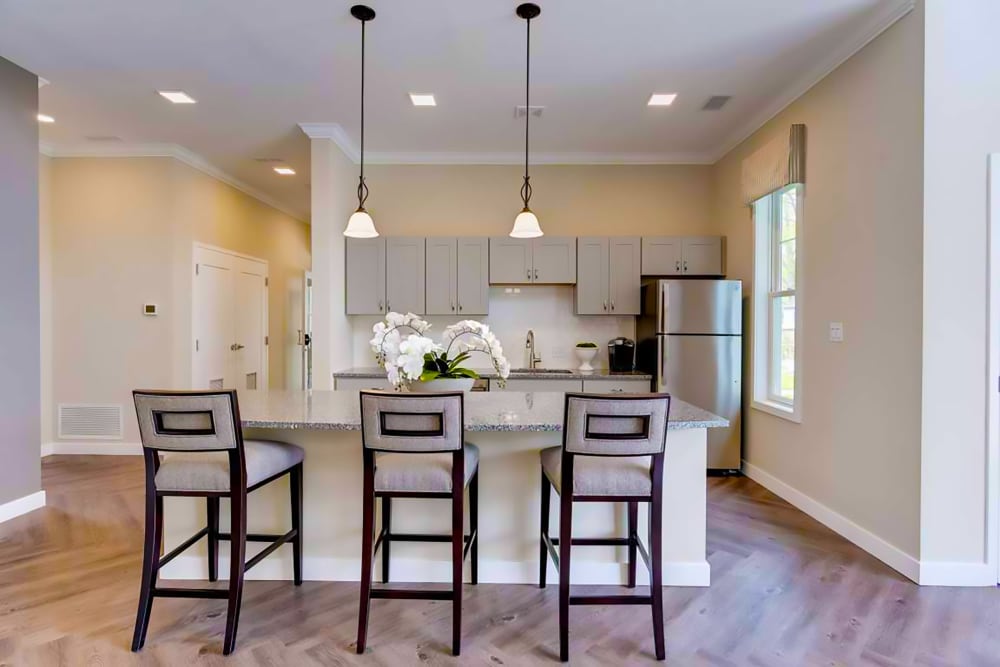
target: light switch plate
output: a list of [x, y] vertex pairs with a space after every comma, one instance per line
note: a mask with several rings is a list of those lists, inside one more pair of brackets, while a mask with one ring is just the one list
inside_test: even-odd
[[832, 342], [839, 343], [844, 341], [844, 327], [842, 322], [829, 322], [829, 341]]

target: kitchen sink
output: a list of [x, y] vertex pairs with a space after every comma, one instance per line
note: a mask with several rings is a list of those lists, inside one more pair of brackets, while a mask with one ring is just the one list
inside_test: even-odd
[[571, 374], [574, 372], [568, 369], [559, 369], [537, 368], [530, 369], [528, 368], [520, 368], [516, 369], [511, 369], [511, 374]]

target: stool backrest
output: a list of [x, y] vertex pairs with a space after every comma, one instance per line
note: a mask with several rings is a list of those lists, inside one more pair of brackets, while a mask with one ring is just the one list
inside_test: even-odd
[[565, 451], [575, 454], [606, 456], [632, 456], [661, 454], [664, 450], [670, 404], [670, 394], [589, 394], [567, 393], [565, 397], [565, 409], [563, 441]]
[[135, 390], [133, 394], [143, 448], [150, 450], [181, 451], [216, 451], [242, 449], [243, 444], [236, 390], [200, 391], [177, 391]]
[[461, 450], [464, 442], [464, 392], [452, 392], [400, 394], [394, 392], [362, 391], [360, 395], [363, 446], [367, 449], [382, 451], [417, 452], [436, 452]]

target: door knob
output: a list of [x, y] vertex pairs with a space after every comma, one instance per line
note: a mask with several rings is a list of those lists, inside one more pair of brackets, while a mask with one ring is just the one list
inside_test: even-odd
[[236, 343], [235, 343], [230, 346], [231, 351], [237, 351], [242, 349], [246, 346]]

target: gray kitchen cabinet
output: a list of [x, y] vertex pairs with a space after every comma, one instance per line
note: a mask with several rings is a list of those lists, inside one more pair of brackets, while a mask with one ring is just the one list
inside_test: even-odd
[[682, 240], [682, 267], [684, 275], [711, 276], [724, 276], [723, 265], [723, 243], [721, 237], [687, 237]]
[[641, 240], [637, 237], [583, 237], [578, 240], [578, 258], [579, 272], [576, 289], [576, 312], [580, 315], [637, 315], [640, 311], [641, 255]]
[[346, 378], [340, 377], [334, 378], [335, 386], [335, 390], [340, 391], [385, 390], [389, 390], [393, 389], [393, 385], [384, 377], [376, 378], [368, 378], [350, 377]]
[[494, 237], [489, 239], [489, 283], [494, 284], [529, 284], [533, 281], [532, 252], [532, 239], [519, 239], [507, 237]]
[[583, 392], [590, 393], [647, 393], [651, 391], [651, 381], [647, 379], [595, 379], [595, 380], [583, 380]]
[[[504, 390], [522, 392], [581, 392], [583, 383], [580, 379], [561, 378], [528, 378], [526, 379], [508, 379]], [[495, 380], [491, 380], [491, 390], [500, 390], [498, 384]]]
[[426, 315], [450, 315], [457, 312], [458, 287], [457, 240], [453, 237], [426, 238], [426, 268], [425, 289]]
[[346, 315], [380, 315], [385, 313], [386, 277], [386, 239], [382, 237], [368, 239], [347, 238], [345, 245], [345, 265]]
[[486, 237], [459, 237], [457, 241], [457, 299], [458, 313], [463, 316], [476, 315], [487, 315], [489, 311], [489, 243]]
[[425, 239], [421, 237], [388, 237], [385, 246], [385, 310], [405, 313], [409, 312], [420, 314], [425, 313]]
[[426, 315], [488, 315], [488, 272], [489, 262], [488, 239], [481, 237], [439, 237], [426, 239]]
[[542, 237], [534, 239], [515, 239], [508, 237], [492, 237], [489, 242], [489, 283], [494, 284], [574, 284], [577, 276], [576, 237]]
[[643, 237], [641, 243], [641, 267], [642, 275], [662, 276], [682, 274], [682, 237]]
[[641, 307], [641, 240], [637, 237], [611, 237], [609, 241], [609, 281], [610, 315], [639, 315]]
[[579, 268], [576, 287], [576, 312], [580, 315], [601, 315], [609, 313], [609, 262], [608, 249], [609, 239], [605, 237], [581, 237], [577, 241], [578, 264]]
[[532, 239], [532, 278], [534, 283], [549, 284], [575, 284], [577, 277], [577, 239], [573, 237], [546, 237]]
[[703, 276], [723, 276], [723, 237], [710, 236], [708, 237], [643, 237], [642, 242], [641, 273], [645, 276], [665, 276], [680, 275]]

